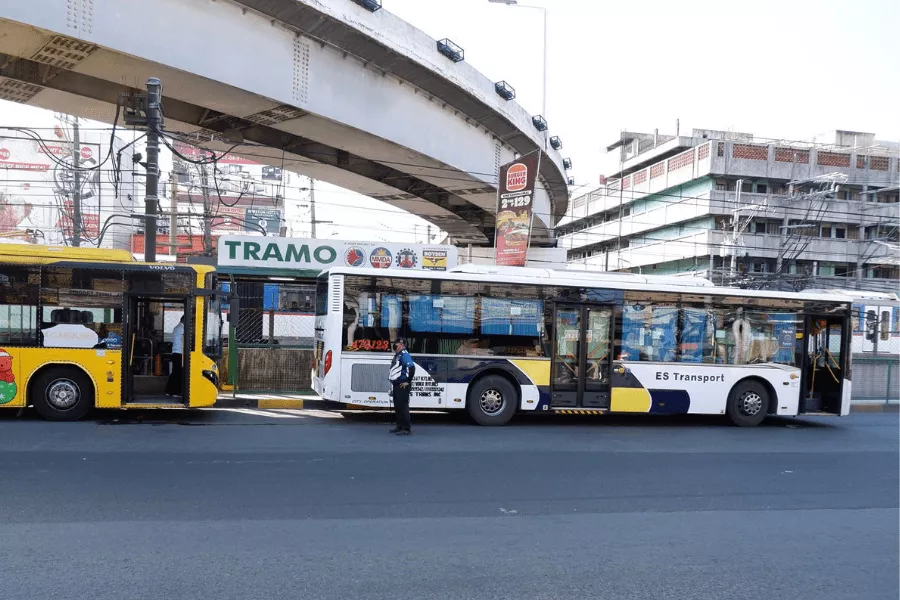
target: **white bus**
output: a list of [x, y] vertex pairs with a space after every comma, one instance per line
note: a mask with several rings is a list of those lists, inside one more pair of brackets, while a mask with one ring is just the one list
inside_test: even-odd
[[417, 365], [409, 404], [416, 409], [464, 410], [481, 425], [504, 425], [519, 411], [556, 411], [566, 413], [604, 413], [723, 414], [738, 426], [758, 425], [767, 415], [848, 414], [850, 403], [850, 300], [826, 295], [755, 291], [715, 287], [704, 279], [464, 265], [448, 272], [430, 273], [378, 269], [334, 268], [321, 274], [317, 281], [313, 386], [325, 401], [371, 407], [390, 407], [388, 369], [392, 354], [389, 341], [403, 336]]

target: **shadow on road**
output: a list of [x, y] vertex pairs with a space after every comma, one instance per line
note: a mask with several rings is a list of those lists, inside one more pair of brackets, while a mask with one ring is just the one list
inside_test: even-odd
[[[725, 416], [713, 415], [652, 415], [646, 414], [562, 415], [550, 413], [518, 414], [506, 427], [569, 427], [573, 426], [610, 427], [630, 426], [635, 427], [733, 427]], [[766, 419], [759, 427], [766, 428], [838, 428], [840, 424], [837, 418], [827, 420], [814, 420], [795, 417], [777, 417], [773, 416]], [[446, 413], [418, 412], [413, 411], [413, 423], [426, 424], [448, 424], [455, 423], [473, 425], [463, 410]], [[365, 423], [390, 423], [393, 419], [391, 411], [365, 410], [363, 411], [340, 411], [345, 421]]]
[[[185, 409], [131, 409], [127, 410], [93, 410], [84, 421], [103, 425], [172, 425], [195, 426], [234, 425], [297, 425], [303, 423], [320, 422], [324, 424], [388, 424], [393, 422], [393, 413], [386, 410], [356, 410], [312, 411], [300, 420], [266, 419], [265, 412], [259, 416], [232, 416], [226, 422], [221, 412], [213, 410]], [[506, 427], [512, 428], [547, 427], [575, 427], [710, 428], [733, 427], [723, 415], [649, 415], [645, 414], [563, 415], [543, 413], [517, 415]], [[834, 429], [842, 426], [838, 418], [769, 417], [758, 427], [767, 428], [813, 428]], [[413, 421], [419, 425], [445, 425], [474, 426], [464, 411], [440, 412], [412, 411]], [[0, 410], [0, 422], [41, 422], [39, 415], [32, 409], [18, 410]], [[277, 413], [277, 408], [266, 411]], [[341, 415], [338, 419], [331, 415]]]

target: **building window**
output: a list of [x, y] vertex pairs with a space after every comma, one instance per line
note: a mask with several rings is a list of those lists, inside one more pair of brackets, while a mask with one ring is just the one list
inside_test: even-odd
[[724, 181], [716, 181], [716, 190], [719, 191], [725, 191], [727, 188], [727, 183]]
[[778, 234], [780, 231], [780, 223], [776, 221], [771, 221], [767, 223], [767, 228], [766, 233], [771, 234]]
[[765, 234], [767, 229], [767, 223], [764, 221], [754, 221], [754, 232], [757, 234]]
[[845, 239], [846, 237], [846, 228], [844, 227], [836, 227], [835, 230], [835, 237], [838, 239]]
[[763, 183], [757, 184], [757, 190], [756, 188], [757, 193], [763, 194], [767, 193], [767, 185]]
[[751, 193], [752, 191], [752, 183], [748, 182], [743, 182], [741, 187], [741, 191], [744, 193]]
[[855, 268], [845, 264], [840, 264], [834, 266], [834, 276], [841, 277], [852, 277], [854, 274]]
[[859, 239], [859, 229], [856, 227], [849, 226], [848, 228], [847, 235], [848, 233], [847, 238], [852, 240], [856, 240]]
[[821, 237], [824, 238], [831, 238], [832, 236], [832, 229], [830, 225], [826, 226], [827, 225], [823, 225], [821, 228]]

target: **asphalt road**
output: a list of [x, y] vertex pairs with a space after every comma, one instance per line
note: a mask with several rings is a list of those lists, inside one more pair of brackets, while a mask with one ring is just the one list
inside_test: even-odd
[[56, 599], [430, 599], [633, 598], [871, 600], [898, 598], [898, 414], [856, 414], [844, 419], [776, 419], [756, 429], [735, 429], [714, 418], [527, 418], [499, 430], [469, 426], [447, 416], [416, 417], [413, 437], [390, 436], [377, 414], [345, 417], [312, 411], [208, 411], [198, 412], [101, 413], [82, 423], [48, 423], [0, 412], [0, 596], [3, 600]]

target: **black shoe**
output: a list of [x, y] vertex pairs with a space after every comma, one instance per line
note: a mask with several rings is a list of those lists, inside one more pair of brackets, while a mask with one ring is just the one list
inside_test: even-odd
[[409, 429], [401, 429], [396, 432], [396, 435], [411, 435], [411, 430]]
[[389, 433], [398, 434], [402, 431], [404, 431], [400, 428], [395, 426], [395, 427], [389, 430]]

